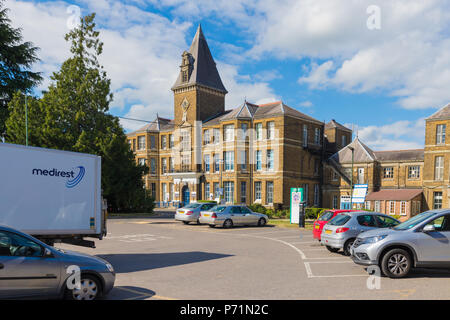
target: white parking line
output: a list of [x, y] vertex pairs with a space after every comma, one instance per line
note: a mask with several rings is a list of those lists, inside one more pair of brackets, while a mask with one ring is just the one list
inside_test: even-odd
[[[308, 278], [337, 278], [341, 277], [345, 278], [346, 277], [367, 277], [367, 275], [320, 275], [318, 276], [313, 274], [311, 269], [311, 265], [309, 264], [316, 263], [328, 263], [326, 262], [304, 262], [304, 263]], [[332, 263], [349, 263], [347, 262], [329, 262]], [[353, 262], [351, 261], [350, 261], [348, 262]]]
[[316, 241], [302, 241], [298, 242], [291, 242], [291, 244], [305, 244], [316, 243]]

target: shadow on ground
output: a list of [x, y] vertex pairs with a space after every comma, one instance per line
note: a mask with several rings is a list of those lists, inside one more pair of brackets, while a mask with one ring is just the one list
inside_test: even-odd
[[130, 286], [115, 286], [112, 290], [104, 299], [111, 300], [142, 300], [150, 298], [157, 294], [153, 291], [145, 288]]
[[117, 254], [97, 255], [112, 264], [117, 274], [118, 273], [125, 273], [148, 270], [188, 264], [223, 258], [229, 257], [233, 255], [202, 252], [195, 252], [156, 253], [152, 253], [148, 254], [144, 253], [138, 254]]

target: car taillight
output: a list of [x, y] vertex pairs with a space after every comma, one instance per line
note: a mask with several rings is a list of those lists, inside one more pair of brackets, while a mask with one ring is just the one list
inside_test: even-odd
[[217, 217], [216, 213], [214, 213], [210, 216], [213, 218], [217, 218]]
[[349, 230], [350, 229], [346, 227], [342, 227], [337, 229], [336, 228], [336, 233], [343, 233]]
[[184, 214], [189, 215], [193, 214], [193, 211], [188, 211]]

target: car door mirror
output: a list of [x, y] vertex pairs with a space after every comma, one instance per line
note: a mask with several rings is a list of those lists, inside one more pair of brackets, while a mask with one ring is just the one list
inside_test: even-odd
[[53, 257], [53, 254], [51, 250], [47, 248], [44, 248], [44, 252], [43, 257], [46, 258]]
[[431, 232], [435, 231], [435, 229], [434, 225], [427, 225], [423, 228], [423, 232], [428, 233], [426, 232]]

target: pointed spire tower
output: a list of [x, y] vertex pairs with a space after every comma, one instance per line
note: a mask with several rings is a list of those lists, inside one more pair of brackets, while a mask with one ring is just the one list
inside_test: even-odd
[[202, 121], [210, 117], [219, 113], [224, 112], [225, 106], [225, 95], [228, 93], [223, 84], [206, 40], [200, 25], [199, 25], [189, 50], [183, 52], [179, 75], [175, 83], [172, 88], [174, 95], [175, 123], [180, 125], [186, 123], [192, 124], [196, 121]]

